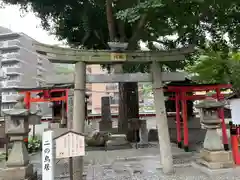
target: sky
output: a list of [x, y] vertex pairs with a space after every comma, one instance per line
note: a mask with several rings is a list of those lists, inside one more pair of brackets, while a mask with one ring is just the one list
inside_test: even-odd
[[[56, 39], [53, 35], [49, 35], [49, 33], [41, 28], [40, 23], [40, 19], [36, 17], [33, 13], [25, 13], [24, 16], [21, 16], [22, 13], [20, 11], [18, 6], [16, 6], [10, 5], [12, 6], [7, 6], [4, 8], [0, 9], [0, 26], [2, 26], [10, 29], [15, 32], [22, 32], [42, 43], [54, 45], [55, 44], [63, 44], [57, 40]], [[145, 49], [145, 45], [141, 42], [141, 46], [144, 50]]]
[[40, 26], [40, 19], [36, 17], [33, 13], [28, 13], [21, 17], [21, 13], [18, 6], [7, 6], [4, 8], [0, 9], [0, 26], [2, 26], [10, 29], [15, 32], [22, 32], [42, 43], [54, 45], [52, 44], [60, 44], [60, 42], [56, 40], [56, 38], [48, 33], [47, 31], [43, 30]]

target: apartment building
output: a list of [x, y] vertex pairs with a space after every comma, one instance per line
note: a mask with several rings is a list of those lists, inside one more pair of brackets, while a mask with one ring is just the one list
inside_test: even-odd
[[[46, 81], [45, 77], [50, 75], [54, 73], [53, 68], [53, 64], [48, 61], [48, 59], [42, 57], [34, 51], [32, 45], [35, 40], [23, 33], [15, 33], [8, 29], [0, 27], [0, 54], [2, 71], [4, 72], [7, 77], [7, 79], [2, 80], [2, 109], [11, 109], [16, 102], [16, 98], [18, 94], [13, 88], [25, 88], [41, 86]], [[32, 109], [39, 108], [38, 105], [33, 105]]]
[[[114, 113], [118, 113], [119, 96], [119, 92], [118, 83], [95, 83], [93, 84], [87, 84], [86, 87], [88, 91], [89, 98], [88, 109], [89, 113], [94, 113], [92, 114], [98, 113], [96, 114], [101, 113], [101, 97], [106, 96], [110, 96], [110, 100], [111, 112]], [[149, 83], [139, 83], [138, 87], [139, 93], [139, 99], [140, 111], [143, 112], [150, 112], [154, 111], [153, 94], [152, 96], [151, 84]], [[87, 68], [87, 74], [105, 74], [108, 72], [99, 65], [89, 65]]]

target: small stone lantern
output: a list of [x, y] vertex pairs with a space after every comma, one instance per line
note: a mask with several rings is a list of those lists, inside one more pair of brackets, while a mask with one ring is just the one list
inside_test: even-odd
[[28, 136], [29, 130], [29, 118], [31, 114], [28, 109], [26, 109], [24, 102], [24, 97], [20, 96], [17, 100], [17, 104], [15, 105], [13, 109], [9, 110], [3, 111], [3, 113], [5, 116], [6, 121], [5, 130], [6, 134], [10, 137], [10, 141], [13, 142], [13, 146], [11, 151], [8, 157], [8, 161], [6, 163], [6, 168], [4, 172], [4, 179], [7, 180], [30, 179], [36, 177], [36, 173], [33, 173], [33, 165], [29, 163], [29, 156], [23, 140], [24, 140], [24, 137]]
[[218, 109], [224, 107], [224, 103], [215, 100], [215, 99], [211, 98], [207, 98], [198, 104], [196, 107], [197, 108], [201, 110], [201, 115], [200, 113], [201, 119], [202, 127], [207, 130], [203, 145], [203, 148], [200, 153], [201, 157], [201, 158], [197, 160], [198, 164], [202, 165], [209, 168], [210, 169], [217, 169], [231, 167], [233, 166], [233, 162], [232, 160], [230, 151], [224, 151], [223, 143], [219, 134], [217, 131], [218, 128], [220, 128], [221, 123], [220, 119], [218, 115]]

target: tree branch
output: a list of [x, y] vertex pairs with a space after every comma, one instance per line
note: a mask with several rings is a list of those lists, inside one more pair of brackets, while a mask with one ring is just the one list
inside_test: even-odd
[[107, 22], [108, 26], [109, 34], [110, 41], [114, 41], [115, 39], [115, 34], [116, 36], [115, 29], [115, 25], [113, 13], [112, 0], [106, 0], [106, 10]]
[[129, 47], [131, 47], [131, 45], [136, 43], [136, 39], [137, 40], [139, 35], [142, 30], [142, 29], [144, 26], [146, 22], [147, 18], [147, 14], [143, 14], [140, 19], [136, 28], [135, 30], [134, 28], [134, 33], [130, 39], [129, 42]]

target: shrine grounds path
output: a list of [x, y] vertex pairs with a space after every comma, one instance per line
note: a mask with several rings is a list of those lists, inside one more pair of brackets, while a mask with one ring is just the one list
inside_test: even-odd
[[[89, 180], [240, 180], [240, 170], [238, 169], [233, 170], [231, 173], [227, 173], [220, 175], [212, 175], [210, 176], [193, 167], [192, 163], [197, 156], [197, 153], [190, 152], [186, 153], [179, 149], [174, 145], [172, 145], [172, 150], [174, 157], [175, 174], [167, 176], [162, 173], [161, 169], [159, 152], [159, 148], [157, 144], [152, 144], [149, 148], [117, 150], [110, 151], [96, 150], [88, 151], [84, 159], [84, 179]], [[55, 173], [55, 180], [69, 180], [68, 159], [62, 159], [60, 160], [56, 160]], [[31, 156], [31, 161], [34, 165], [39, 174], [39, 179], [41, 179], [41, 154], [39, 153]], [[0, 165], [3, 167], [4, 163], [3, 161]]]

